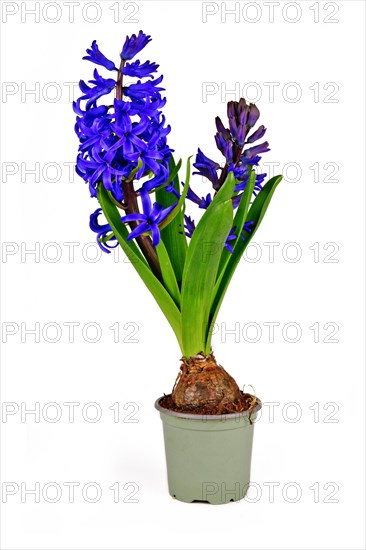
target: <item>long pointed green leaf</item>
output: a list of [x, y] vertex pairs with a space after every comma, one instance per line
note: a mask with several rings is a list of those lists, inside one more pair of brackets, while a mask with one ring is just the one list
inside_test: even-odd
[[[182, 280], [183, 269], [187, 250], [187, 243], [184, 231], [184, 209], [181, 208], [176, 217], [165, 227], [161, 229], [161, 237], [167, 250], [169, 256], [176, 276], [177, 281], [181, 282]], [[157, 189], [156, 194], [156, 201], [164, 206], [164, 208], [174, 204], [175, 200], [175, 197], [173, 193], [169, 193], [164, 189]], [[173, 183], [175, 190], [179, 193], [181, 192], [178, 175], [176, 175]], [[171, 158], [170, 165], [170, 171], [175, 171], [175, 164], [172, 156]], [[186, 180], [187, 190], [188, 190], [190, 170], [188, 168]]]
[[156, 247], [156, 249], [162, 274], [165, 287], [174, 301], [178, 308], [180, 308], [180, 301], [181, 297], [174, 270], [169, 256], [163, 241], [161, 239], [160, 242]]
[[[251, 170], [244, 192], [234, 218], [233, 225], [236, 229], [238, 236], [237, 240], [233, 246], [233, 250], [238, 244], [238, 240], [240, 240], [240, 234], [244, 226], [247, 217], [248, 211], [249, 206], [255, 184], [256, 178], [255, 170]], [[230, 251], [224, 246], [221, 257], [218, 272], [218, 276], [219, 276], [227, 264], [230, 259], [231, 255]]]
[[253, 221], [254, 228], [251, 233], [246, 232], [244, 242], [240, 237], [237, 241], [234, 251], [226, 267], [221, 273], [215, 285], [212, 295], [212, 302], [210, 314], [210, 323], [208, 328], [206, 353], [210, 353], [212, 331], [222, 302], [232, 277], [245, 249], [256, 232], [262, 220], [277, 186], [282, 179], [281, 175], [270, 179], [259, 193], [253, 203], [250, 209], [247, 217], [247, 221]]
[[188, 249], [183, 273], [181, 306], [182, 318], [182, 331], [183, 353], [187, 356], [193, 356], [205, 349], [207, 329], [212, 295], [221, 254], [227, 236], [232, 226], [233, 212], [231, 200], [235, 183], [234, 175], [230, 173], [226, 181], [202, 217], [193, 233]]
[[160, 229], [162, 229], [169, 225], [174, 219], [182, 210], [185, 204], [185, 199], [187, 195], [189, 186], [190, 176], [190, 162], [191, 156], [187, 160], [186, 177], [185, 184], [181, 195], [175, 207], [163, 221], [159, 226]]
[[104, 214], [110, 225], [114, 234], [125, 253], [130, 258], [131, 262], [158, 304], [174, 331], [178, 340], [179, 344], [182, 350], [181, 316], [179, 310], [168, 292], [152, 272], [146, 262], [142, 260], [136, 252], [136, 245], [131, 241], [127, 241], [128, 231], [121, 219], [117, 208], [110, 199], [108, 193], [101, 183], [98, 187], [98, 198]]

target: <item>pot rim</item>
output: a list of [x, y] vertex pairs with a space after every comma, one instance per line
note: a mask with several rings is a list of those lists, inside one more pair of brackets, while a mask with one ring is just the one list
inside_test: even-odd
[[[161, 413], [171, 416], [175, 417], [188, 419], [193, 420], [202, 421], [202, 419], [210, 421], [215, 421], [230, 419], [237, 419], [237, 418], [249, 416], [249, 409], [243, 412], [215, 415], [201, 414], [179, 413], [181, 412], [172, 411], [163, 407], [159, 404], [160, 400], [166, 396], [161, 396], [155, 401], [154, 405], [157, 410]], [[262, 407], [262, 402], [256, 397], [258, 401], [257, 405], [251, 410], [251, 415], [257, 413]]]

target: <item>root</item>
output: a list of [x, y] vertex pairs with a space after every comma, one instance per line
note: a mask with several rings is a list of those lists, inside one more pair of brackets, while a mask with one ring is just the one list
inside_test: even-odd
[[[158, 402], [162, 407], [168, 410], [175, 412], [202, 415], [220, 415], [242, 413], [249, 410], [249, 422], [252, 424], [251, 418], [253, 409], [258, 403], [257, 398], [249, 394], [241, 393], [240, 397], [237, 401], [223, 405], [215, 406], [210, 405], [195, 407], [187, 405], [183, 407], [179, 407], [173, 402], [172, 395], [166, 395]], [[253, 399], [254, 400], [254, 406], [253, 407]]]

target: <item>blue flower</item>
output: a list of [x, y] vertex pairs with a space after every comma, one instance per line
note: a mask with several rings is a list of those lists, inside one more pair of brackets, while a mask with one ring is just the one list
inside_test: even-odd
[[250, 233], [253, 231], [254, 227], [254, 222], [252, 221], [247, 221], [249, 222], [245, 222], [241, 233], [241, 238], [244, 242], [245, 238], [244, 232]]
[[158, 224], [162, 222], [176, 206], [177, 202], [166, 208], [155, 202], [153, 206], [148, 192], [143, 187], [140, 191], [143, 213], [136, 213], [128, 214], [122, 218], [122, 222], [140, 222], [131, 232], [128, 237], [128, 241], [140, 236], [149, 231], [151, 231], [152, 237], [152, 242], [155, 247], [160, 243], [160, 232]]
[[216, 117], [216, 123], [217, 133], [215, 136], [217, 146], [226, 159], [227, 164], [234, 163], [236, 168], [239, 162], [250, 163], [251, 159], [259, 153], [269, 151], [267, 141], [256, 148], [251, 148], [243, 152], [243, 148], [245, 144], [254, 142], [262, 138], [267, 129], [262, 125], [247, 138], [248, 132], [256, 123], [260, 115], [259, 110], [255, 104], [247, 104], [244, 98], [240, 98], [239, 102], [235, 101], [228, 102], [227, 111], [230, 129], [225, 128], [220, 118]]
[[87, 49], [86, 51], [88, 55], [83, 57], [84, 60], [88, 60], [94, 63], [102, 66], [111, 71], [116, 69], [115, 64], [104, 56], [99, 50], [96, 40], [94, 40], [91, 45], [91, 49]]
[[236, 180], [241, 180], [239, 181], [247, 180], [247, 179], [249, 175], [248, 166], [242, 162], [240, 162], [236, 164], [232, 163], [229, 165], [228, 172], [232, 171]]
[[258, 145], [257, 145], [245, 150], [241, 158], [243, 162], [247, 162], [247, 161], [252, 159], [261, 153], [267, 152], [270, 150], [268, 146], [268, 142], [264, 142]]
[[[85, 123], [91, 122], [96, 118], [100, 118], [105, 116], [108, 112], [108, 107], [103, 105], [94, 108], [87, 111], [83, 111], [80, 106], [81, 98], [77, 99], [79, 100], [73, 102], [73, 109], [76, 114], [82, 117]], [[79, 120], [81, 119], [76, 119]]]
[[179, 192], [175, 189], [174, 185], [171, 183], [165, 187], [165, 190], [170, 193], [174, 194], [174, 195], [179, 201], [180, 196]]
[[240, 194], [233, 196], [232, 201], [233, 208], [236, 209], [238, 207], [243, 196], [243, 193], [240, 193]]
[[169, 170], [167, 166], [162, 163], [160, 164], [159, 165], [159, 172], [155, 174], [155, 177], [144, 182], [143, 186], [144, 190], [151, 192], [154, 188], [157, 188], [161, 186], [167, 182], [169, 175]]
[[249, 158], [241, 157], [241, 161], [245, 162], [245, 164], [254, 166], [258, 166], [261, 159], [261, 157], [257, 155], [253, 156], [255, 157]]
[[[167, 142], [170, 127], [166, 122], [161, 110], [165, 105], [166, 99], [161, 96], [163, 89], [160, 85], [163, 77], [153, 79], [159, 65], [149, 61], [129, 61], [148, 44], [151, 38], [140, 31], [138, 35], [127, 37], [121, 52], [122, 62], [119, 69], [99, 51], [97, 41], [93, 42], [84, 59], [91, 61], [110, 70], [117, 70], [117, 79], [104, 79], [95, 68], [94, 78], [87, 83], [80, 81], [80, 87], [82, 94], [72, 105], [76, 115], [75, 131], [79, 140], [79, 152], [75, 168], [78, 175], [88, 184], [91, 196], [96, 198], [98, 185], [103, 185], [113, 196], [116, 201], [124, 203], [125, 212], [124, 221], [131, 226], [130, 240], [147, 231], [151, 231], [154, 245], [159, 242], [159, 225], [174, 206], [164, 210], [162, 205], [156, 203], [152, 206], [148, 193], [166, 184], [169, 177], [169, 163], [172, 151]], [[123, 190], [128, 184], [136, 198], [140, 192], [143, 213], [139, 212], [134, 200], [125, 199]], [[91, 229], [104, 237], [110, 226], [98, 226], [98, 211], [91, 216]], [[103, 96], [108, 94], [116, 88], [116, 97], [106, 105], [99, 104]], [[124, 85], [123, 77], [136, 78], [131, 84]], [[133, 172], [133, 179], [139, 183], [139, 190], [135, 186], [130, 176]], [[101, 247], [104, 251], [110, 246], [102, 242]], [[176, 191], [175, 195], [179, 201], [180, 193]]]
[[224, 245], [231, 254], [234, 252], [233, 248], [230, 243], [231, 242], [236, 240], [237, 239], [237, 235], [235, 234], [236, 228], [234, 225], [231, 229]]
[[[236, 192], [244, 191], [246, 187], [249, 177], [249, 172], [246, 172], [245, 175], [240, 175], [240, 169], [234, 169], [233, 171], [236, 179], [239, 180], [239, 183], [236, 183], [234, 190]], [[256, 194], [255, 192], [260, 190], [262, 188], [261, 185], [265, 179], [267, 175], [268, 174], [264, 173], [262, 174], [256, 174], [256, 176], [254, 188], [254, 194]], [[239, 177], [237, 177], [237, 174], [239, 174]], [[248, 167], [244, 166], [246, 170], [246, 168]]]
[[215, 136], [216, 145], [223, 155], [225, 156], [227, 163], [233, 162], [233, 157], [234, 153], [232, 137], [229, 130], [225, 128], [220, 118], [216, 117], [215, 121], [217, 129], [217, 132]]
[[188, 238], [192, 237], [192, 235], [195, 229], [195, 223], [191, 218], [190, 216], [186, 215], [184, 215], [185, 222], [184, 227], [186, 229], [185, 234]]
[[259, 109], [256, 105], [251, 103], [249, 106], [248, 111], [246, 125], [247, 123], [248, 128], [252, 128], [256, 123], [260, 115]]
[[239, 102], [233, 101], [228, 102], [227, 108], [227, 112], [229, 121], [230, 130], [232, 137], [240, 147], [243, 147], [245, 141], [247, 130], [248, 129], [246, 124], [249, 107], [246, 102], [244, 98], [241, 98]]
[[93, 149], [95, 145], [99, 143], [103, 135], [109, 135], [109, 127], [104, 130], [100, 129], [100, 121], [96, 120], [94, 124], [90, 127], [86, 126], [81, 120], [79, 126], [81, 134], [80, 135], [80, 143], [79, 150], [82, 151]]
[[139, 122], [133, 122], [128, 115], [122, 119], [120, 125], [116, 123], [111, 123], [111, 128], [117, 138], [112, 145], [108, 145], [107, 143], [103, 142], [105, 149], [111, 152], [120, 149], [122, 154], [127, 159], [128, 155], [137, 151], [141, 151], [147, 148], [146, 144], [140, 137], [141, 133], [145, 130], [149, 123], [148, 117], [142, 117]]
[[147, 81], [143, 83], [139, 80], [136, 84], [132, 84], [128, 86], [123, 88], [124, 95], [133, 99], [145, 99], [153, 96], [164, 90], [164, 88], [156, 86], [162, 82], [163, 76], [161, 76], [155, 80]]
[[216, 144], [218, 148], [224, 156], [228, 164], [233, 162], [233, 145], [232, 141], [228, 140], [224, 140], [226, 139], [220, 133], [216, 133], [215, 138]]
[[154, 96], [141, 99], [131, 98], [130, 104], [130, 110], [131, 116], [136, 114], [138, 115], [143, 114], [153, 118], [157, 117], [161, 109], [165, 106], [166, 102], [166, 98], [161, 98], [160, 94], [155, 94]]
[[187, 198], [189, 200], [193, 202], [199, 206], [199, 208], [203, 209], [207, 209], [210, 204], [212, 200], [211, 194], [207, 194], [206, 197], [207, 198], [203, 197], [200, 198], [191, 188], [192, 187], [188, 187]]
[[[121, 177], [127, 177], [126, 169], [119, 170], [111, 165], [111, 158], [106, 154], [101, 155], [95, 151], [94, 152], [93, 156], [88, 155], [87, 158], [80, 153], [77, 159], [77, 168], [78, 174], [82, 176], [85, 180], [89, 182], [89, 188], [92, 196], [97, 197], [96, 189], [98, 181], [102, 181], [105, 188], [113, 192], [116, 196], [117, 200], [121, 200], [122, 196], [122, 192], [120, 189]], [[112, 177], [114, 181], [112, 182]]]
[[254, 188], [254, 192], [256, 191], [260, 191], [261, 188], [262, 190], [262, 184], [267, 176], [266, 172], [261, 174], [256, 174], [256, 179]]
[[104, 95], [108, 95], [116, 85], [116, 81], [112, 79], [105, 79], [99, 75], [97, 69], [94, 70], [94, 80], [91, 80], [88, 82], [95, 85], [90, 88], [82, 79], [79, 83], [80, 90], [85, 94], [80, 97], [79, 101], [84, 100], [88, 100], [86, 104], [86, 110], [90, 109], [92, 106], [96, 106], [97, 99]]
[[262, 138], [264, 135], [266, 131], [266, 128], [262, 125], [258, 127], [258, 129], [247, 138], [246, 143], [252, 143]]
[[[227, 250], [233, 255], [234, 249], [231, 243], [232, 243], [237, 240], [238, 237], [235, 232], [236, 232], [236, 226], [233, 226], [230, 231], [228, 236], [227, 237], [224, 245]], [[245, 222], [243, 228], [241, 232], [241, 238], [244, 242], [245, 239], [244, 236], [244, 232], [251, 233], [253, 229], [254, 222], [252, 221], [247, 221], [249, 222]]]
[[217, 116], [215, 119], [215, 123], [217, 130], [217, 132], [221, 134], [223, 138], [227, 141], [231, 139], [231, 135], [229, 129], [225, 128], [220, 118], [220, 117]]
[[199, 147], [196, 157], [195, 163], [192, 164], [198, 171], [192, 174], [197, 174], [207, 178], [212, 183], [215, 190], [218, 190], [219, 186], [219, 181], [217, 173], [217, 170], [220, 169], [220, 165], [203, 154], [203, 153]]
[[[109, 224], [99, 225], [98, 218], [102, 211], [99, 207], [95, 212], [90, 215], [90, 220], [89, 224], [90, 228], [93, 232], [97, 233], [97, 242], [99, 246], [104, 252], [109, 253], [111, 248], [115, 248], [118, 246], [118, 242], [115, 236], [111, 237], [109, 240], [102, 244], [99, 239], [104, 238], [113, 231], [112, 230]], [[112, 245], [108, 244], [112, 241], [114, 244]]]
[[151, 36], [146, 35], [140, 30], [137, 36], [134, 34], [130, 37], [127, 36], [121, 53], [121, 58], [124, 60], [130, 60], [148, 44], [151, 40]]
[[[159, 161], [163, 160], [163, 152], [153, 147], [151, 148], [147, 148], [138, 152], [126, 154], [126, 158], [127, 158], [136, 162], [136, 165], [139, 159], [142, 165], [136, 175], [136, 179], [140, 179], [144, 174], [150, 170], [156, 176], [161, 175], [161, 171], [163, 167]], [[151, 187], [148, 180], [146, 188]], [[154, 187], [156, 186], [154, 183]]]
[[199, 206], [199, 208], [206, 209], [208, 208], [212, 201], [212, 198], [210, 193], [209, 193], [205, 196], [207, 197], [201, 197], [201, 203]]
[[157, 71], [159, 65], [155, 63], [150, 63], [150, 61], [147, 61], [141, 65], [139, 60], [138, 60], [130, 64], [127, 64], [123, 67], [122, 72], [123, 74], [128, 76], [141, 78], [145, 77], [149, 77], [153, 78], [152, 73]]
[[[193, 173], [203, 175], [211, 181], [216, 192], [220, 189], [227, 177], [228, 173], [232, 171], [236, 180], [234, 191], [237, 193], [245, 189], [249, 176], [248, 166], [257, 166], [261, 158], [259, 154], [269, 151], [268, 142], [263, 143], [244, 149], [245, 145], [253, 143], [262, 138], [267, 129], [262, 125], [247, 137], [251, 129], [256, 123], [260, 114], [256, 104], [247, 103], [243, 97], [238, 101], [229, 101], [227, 107], [227, 112], [229, 123], [229, 128], [225, 127], [219, 116], [215, 118], [217, 132], [215, 136], [216, 145], [225, 158], [225, 164], [223, 168], [213, 161], [204, 156], [199, 148], [194, 166], [199, 170]], [[266, 174], [258, 174], [256, 178], [253, 192], [254, 196], [261, 188]], [[232, 199], [233, 208], [236, 208], [240, 202], [241, 195], [235, 195]], [[197, 201], [196, 196], [190, 199], [200, 205], [199, 198]], [[217, 175], [220, 168], [220, 176]]]

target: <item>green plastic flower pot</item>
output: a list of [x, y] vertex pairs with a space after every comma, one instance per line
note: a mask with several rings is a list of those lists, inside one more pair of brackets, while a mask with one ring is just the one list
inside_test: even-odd
[[160, 407], [160, 397], [155, 403], [155, 408], [159, 410], [163, 425], [169, 492], [172, 497], [184, 502], [207, 502], [213, 504], [221, 504], [239, 500], [245, 497], [250, 481], [250, 475], [254, 422], [258, 412], [262, 406], [260, 401], [252, 411], [250, 419], [248, 411], [242, 413], [221, 415], [199, 415], [178, 413]]

